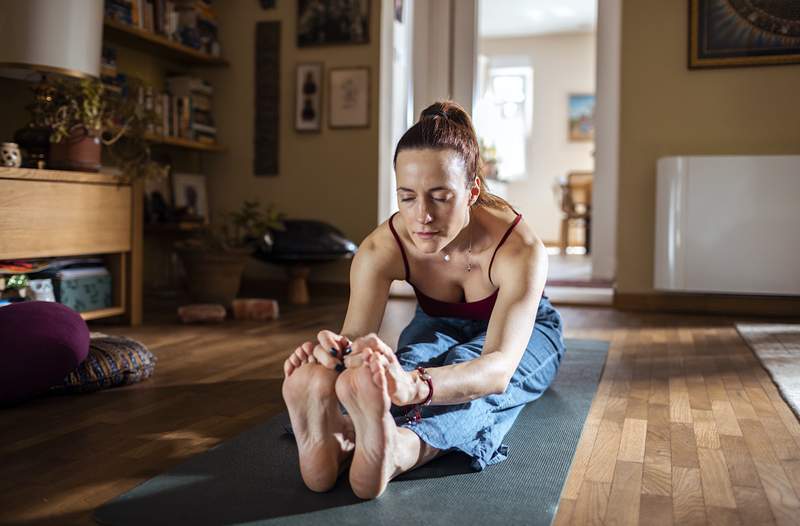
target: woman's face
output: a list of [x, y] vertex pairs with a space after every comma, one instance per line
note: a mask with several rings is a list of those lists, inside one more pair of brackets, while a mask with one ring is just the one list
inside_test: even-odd
[[425, 253], [434, 253], [447, 246], [466, 224], [470, 195], [466, 186], [466, 172], [464, 162], [454, 150], [414, 149], [403, 150], [398, 154], [396, 164], [397, 194], [399, 210], [411, 237], [418, 248]]

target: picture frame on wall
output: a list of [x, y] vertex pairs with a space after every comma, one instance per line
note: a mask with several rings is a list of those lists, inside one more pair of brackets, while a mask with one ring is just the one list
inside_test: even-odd
[[369, 40], [370, 0], [337, 0], [337, 2], [328, 2], [321, 0], [298, 0], [297, 27], [297, 47], [303, 47], [329, 45], [368, 44]]
[[322, 117], [322, 99], [323, 67], [322, 63], [303, 63], [297, 65], [296, 73], [295, 130], [301, 132], [320, 132]]
[[690, 0], [688, 63], [689, 69], [795, 64], [800, 63], [800, 21], [797, 17], [797, 7], [790, 2], [724, 2], [717, 0]]
[[594, 126], [595, 94], [568, 94], [568, 137], [570, 142], [585, 142], [594, 140]]
[[329, 70], [328, 104], [329, 112], [328, 124], [330, 128], [369, 128], [370, 98], [370, 69], [366, 66], [349, 68], [334, 68]]
[[205, 224], [209, 224], [209, 216], [207, 200], [206, 181], [206, 175], [190, 173], [172, 173], [173, 194], [176, 211], [180, 212], [183, 211], [185, 217], [199, 221]]

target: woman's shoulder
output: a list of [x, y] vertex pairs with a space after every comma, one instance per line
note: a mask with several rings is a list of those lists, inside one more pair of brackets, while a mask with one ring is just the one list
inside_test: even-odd
[[[365, 237], [359, 246], [357, 254], [361, 253], [361, 259], [367, 259], [371, 265], [377, 266], [381, 273], [392, 279], [405, 279], [405, 273], [401, 251], [397, 241], [390, 227], [391, 216], [379, 225]], [[398, 224], [393, 225], [399, 237]]]
[[498, 219], [504, 227], [500, 227], [508, 234], [501, 245], [497, 246], [492, 267], [493, 281], [499, 285], [501, 280], [500, 274], [510, 274], [516, 276], [530, 271], [532, 267], [536, 267], [546, 264], [547, 255], [545, 246], [531, 225], [525, 221], [524, 214], [517, 220], [518, 211], [510, 210], [498, 212]]

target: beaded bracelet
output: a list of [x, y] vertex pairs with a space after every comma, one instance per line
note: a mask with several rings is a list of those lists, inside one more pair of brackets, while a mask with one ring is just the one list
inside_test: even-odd
[[[425, 400], [421, 403], [413, 404], [406, 412], [406, 423], [418, 422], [422, 418], [421, 411], [421, 406], [426, 406], [431, 403], [433, 395], [433, 387], [432, 378], [423, 366], [419, 366], [415, 369], [420, 372], [419, 377], [427, 382], [429, 389], [429, 393]], [[413, 411], [414, 415], [410, 417], [407, 415]], [[403, 409], [410, 406], [402, 406]]]

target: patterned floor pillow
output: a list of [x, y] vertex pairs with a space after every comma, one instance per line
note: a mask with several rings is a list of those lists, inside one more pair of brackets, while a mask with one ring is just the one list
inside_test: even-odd
[[139, 382], [151, 376], [154, 370], [157, 359], [142, 343], [126, 337], [118, 336], [111, 336], [101, 333], [91, 333], [90, 346], [87, 358], [73, 371], [68, 374], [61, 383], [50, 388], [50, 393], [64, 393], [89, 392]]

